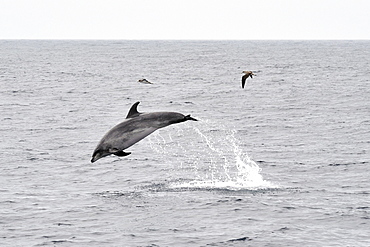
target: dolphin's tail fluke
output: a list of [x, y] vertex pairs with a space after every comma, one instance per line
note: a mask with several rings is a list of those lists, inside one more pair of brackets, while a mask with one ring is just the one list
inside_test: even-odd
[[188, 115], [184, 117], [184, 121], [192, 120], [193, 121], [199, 121], [197, 119], [193, 118], [189, 115]]

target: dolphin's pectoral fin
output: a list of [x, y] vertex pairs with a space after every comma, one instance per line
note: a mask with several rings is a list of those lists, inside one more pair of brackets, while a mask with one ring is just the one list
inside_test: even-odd
[[115, 153], [112, 153], [117, 156], [123, 157], [124, 156], [130, 155], [131, 153], [132, 152], [127, 152], [127, 153], [123, 151], [119, 151]]
[[125, 117], [128, 118], [132, 118], [137, 116], [141, 114], [137, 111], [137, 107], [140, 102], [137, 102], [133, 104], [129, 111], [127, 116]]

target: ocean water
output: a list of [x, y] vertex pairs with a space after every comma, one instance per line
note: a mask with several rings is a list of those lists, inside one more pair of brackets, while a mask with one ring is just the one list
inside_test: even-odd
[[[0, 162], [0, 246], [264, 246], [370, 246], [370, 41], [71, 41], [1, 40], [0, 45]], [[125, 157], [109, 156], [90, 164], [91, 154], [102, 136], [112, 127], [124, 119], [131, 105], [140, 100], [139, 112], [173, 111], [192, 115], [198, 122], [190, 121], [161, 129], [128, 149], [132, 154]], [[242, 70], [253, 70], [257, 76], [248, 79], [245, 89], [241, 88]], [[152, 85], [136, 83], [141, 77], [152, 81]]]

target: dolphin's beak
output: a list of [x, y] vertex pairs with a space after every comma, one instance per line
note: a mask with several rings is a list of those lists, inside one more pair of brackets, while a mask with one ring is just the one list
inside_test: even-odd
[[102, 158], [102, 154], [101, 156], [100, 152], [94, 152], [93, 157], [92, 155], [91, 163], [93, 163], [99, 159]]
[[93, 158], [92, 156], [91, 163], [93, 163], [100, 158], [96, 157], [95, 155]]

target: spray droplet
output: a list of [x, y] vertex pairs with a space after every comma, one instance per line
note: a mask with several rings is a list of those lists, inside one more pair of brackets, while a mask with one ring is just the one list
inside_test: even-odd
[[[156, 152], [166, 156], [166, 161], [171, 162], [175, 173], [177, 171], [181, 181], [171, 185], [175, 188], [207, 188], [228, 189], [235, 190], [246, 189], [277, 188], [271, 183], [263, 179], [260, 167], [242, 150], [240, 141], [236, 137], [237, 131], [203, 120], [197, 127], [190, 127], [186, 129], [180, 127], [176, 127], [177, 131], [171, 131], [172, 135], [164, 136], [158, 132], [150, 138], [151, 147]], [[176, 135], [176, 138], [171, 138]]]

